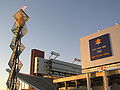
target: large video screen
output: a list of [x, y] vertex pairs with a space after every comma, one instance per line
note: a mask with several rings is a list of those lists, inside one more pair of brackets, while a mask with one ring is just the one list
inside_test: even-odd
[[105, 34], [105, 35], [100, 36], [96, 38], [89, 40], [90, 56], [91, 60], [92, 61], [104, 58], [112, 56], [111, 45], [110, 41], [110, 37], [109, 34]]

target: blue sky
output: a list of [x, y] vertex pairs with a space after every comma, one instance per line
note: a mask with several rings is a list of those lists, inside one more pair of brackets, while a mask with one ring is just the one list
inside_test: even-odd
[[21, 71], [25, 73], [29, 73], [31, 48], [32, 49], [39, 49], [45, 51], [46, 53], [45, 57], [47, 58], [50, 56], [50, 52], [53, 51], [59, 52], [61, 55], [58, 59], [65, 61], [70, 62], [75, 58], [80, 58], [80, 46], [79, 39], [82, 37], [98, 31], [99, 28], [99, 30], [107, 28], [111, 26], [115, 25], [116, 21], [118, 24], [120, 21], [120, 0], [0, 0], [0, 90], [6, 90], [6, 82], [8, 77], [8, 73], [4, 70], [10, 66], [8, 66], [8, 62], [12, 53], [12, 51], [9, 47], [9, 45], [12, 39], [13, 35], [14, 34], [10, 31], [14, 23], [14, 19], [12, 15], [18, 11], [22, 6], [28, 6], [28, 8], [24, 11], [30, 16], [30, 20], [27, 23], [27, 28], [29, 32], [22, 39], [23, 44], [26, 48], [21, 55], [20, 58], [24, 65]]

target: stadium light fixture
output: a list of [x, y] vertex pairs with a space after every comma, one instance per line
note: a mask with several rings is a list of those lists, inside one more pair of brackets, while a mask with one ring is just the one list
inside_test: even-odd
[[75, 61], [80, 62], [81, 62], [81, 59], [75, 58], [74, 59], [72, 63], [77, 62]]
[[[53, 59], [54, 60], [59, 56], [60, 56], [60, 53], [58, 53], [53, 51], [52, 50], [51, 55], [49, 58], [49, 59]], [[52, 57], [53, 55], [55, 57], [53, 58]]]

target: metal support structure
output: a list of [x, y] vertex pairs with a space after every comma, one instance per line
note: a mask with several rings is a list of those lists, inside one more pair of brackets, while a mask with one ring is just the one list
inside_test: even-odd
[[108, 79], [107, 75], [107, 71], [103, 71], [103, 80], [104, 86], [104, 90], [110, 90]]
[[87, 90], [92, 90], [91, 85], [90, 74], [92, 73], [86, 73], [87, 83]]
[[18, 53], [20, 50], [21, 39], [20, 36], [21, 31], [21, 27], [20, 26], [18, 33], [18, 34], [16, 38], [15, 46], [17, 46], [16, 49], [14, 61], [13, 61], [15, 66], [14, 69], [13, 73], [14, 71], [12, 78], [12, 83], [11, 81], [12, 85], [11, 88], [12, 86], [12, 90], [14, 90], [15, 89], [16, 90], [16, 88], [15, 84], [16, 86], [17, 81], [17, 77], [16, 76], [18, 69], [19, 56]]
[[10, 58], [8, 65], [10, 66], [11, 70], [9, 74], [9, 79], [8, 77], [7, 83], [6, 83], [9, 90], [18, 90], [20, 85], [20, 80], [19, 82], [16, 76], [17, 74], [21, 69], [23, 65], [19, 58], [20, 54], [22, 53], [25, 48], [23, 44], [21, 43], [21, 39], [27, 32], [26, 26], [26, 22], [29, 18], [25, 12], [21, 9], [15, 14], [14, 13], [15, 24], [13, 26], [11, 31], [14, 33], [14, 36], [10, 45], [10, 47], [13, 51], [13, 52]]

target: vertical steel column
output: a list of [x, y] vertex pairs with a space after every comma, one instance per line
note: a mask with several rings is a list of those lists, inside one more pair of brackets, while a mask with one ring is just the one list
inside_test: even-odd
[[87, 90], [92, 90], [91, 86], [90, 73], [86, 73], [87, 83]]
[[76, 79], [75, 83], [76, 85], [76, 89], [78, 89], [78, 81]]
[[103, 80], [104, 86], [104, 90], [110, 90], [108, 79], [107, 75], [107, 71], [103, 71]]
[[14, 90], [15, 89], [16, 90], [17, 79], [16, 74], [18, 73], [17, 69], [18, 71], [18, 67], [19, 57], [18, 52], [20, 51], [19, 48], [20, 50], [20, 45], [18, 44], [21, 44], [21, 40], [20, 36], [21, 30], [23, 28], [20, 27], [18, 31], [17, 37], [16, 38], [16, 42], [15, 43], [17, 47], [14, 60], [15, 68], [14, 66], [14, 71], [12, 79], [13, 79], [12, 86], [12, 88], [10, 89]]

